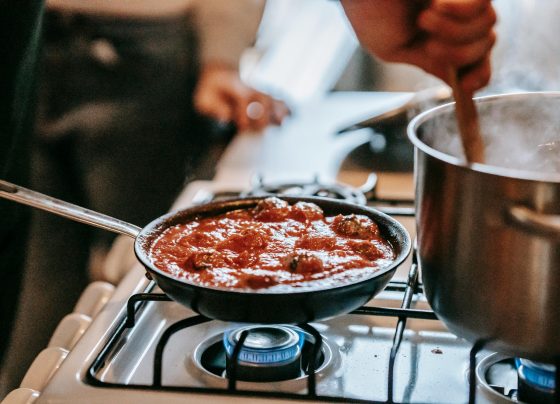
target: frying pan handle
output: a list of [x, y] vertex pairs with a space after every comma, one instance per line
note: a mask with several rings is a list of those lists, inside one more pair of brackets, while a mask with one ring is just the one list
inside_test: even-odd
[[37, 208], [46, 211], [80, 222], [135, 238], [139, 235], [141, 228], [121, 220], [78, 206], [13, 184], [0, 179], [0, 197]]
[[513, 221], [532, 231], [540, 233], [546, 233], [558, 236], [560, 236], [560, 215], [543, 214], [535, 211], [525, 206], [516, 205], [509, 208], [509, 214]]

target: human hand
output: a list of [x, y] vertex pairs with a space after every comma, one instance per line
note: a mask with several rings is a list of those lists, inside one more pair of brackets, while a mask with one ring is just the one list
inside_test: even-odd
[[212, 64], [204, 67], [201, 72], [194, 94], [194, 107], [200, 113], [222, 122], [234, 122], [239, 132], [250, 130], [260, 131], [269, 125], [279, 125], [290, 112], [285, 103], [255, 89], [244, 83], [239, 77], [239, 73], [236, 69], [223, 65]]
[[496, 14], [489, 0], [343, 0], [343, 7], [362, 45], [370, 52], [387, 61], [413, 64], [449, 83], [448, 71], [452, 68], [459, 70], [459, 85], [467, 92], [473, 92], [487, 85], [491, 75], [490, 53], [496, 39], [493, 28], [496, 21]]

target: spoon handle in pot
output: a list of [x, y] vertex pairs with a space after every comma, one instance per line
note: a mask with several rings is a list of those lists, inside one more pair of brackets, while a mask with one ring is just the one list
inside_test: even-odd
[[460, 86], [458, 79], [458, 71], [453, 67], [449, 67], [448, 72], [448, 79], [452, 89], [455, 100], [455, 112], [462, 144], [465, 154], [468, 163], [484, 163], [484, 146], [480, 131], [477, 109], [472, 98], [472, 94], [467, 94]]
[[136, 238], [140, 232], [141, 228], [121, 220], [54, 198], [26, 188], [15, 185], [6, 181], [0, 180], [0, 197], [56, 214], [63, 217], [114, 232]]

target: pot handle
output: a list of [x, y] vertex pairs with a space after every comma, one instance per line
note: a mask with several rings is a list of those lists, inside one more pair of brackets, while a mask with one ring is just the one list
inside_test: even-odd
[[525, 206], [520, 205], [516, 205], [509, 208], [509, 216], [515, 222], [534, 232], [551, 234], [553, 235], [560, 236], [560, 215], [546, 214], [537, 212]]
[[121, 220], [75, 205], [5, 181], [0, 180], [0, 197], [56, 214], [73, 220], [135, 238], [139, 235], [141, 228]]

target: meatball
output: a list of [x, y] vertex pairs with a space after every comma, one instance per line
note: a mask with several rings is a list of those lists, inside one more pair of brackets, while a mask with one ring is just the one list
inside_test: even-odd
[[383, 257], [383, 252], [378, 249], [374, 243], [367, 241], [349, 240], [348, 245], [352, 250], [361, 256], [369, 260], [373, 261], [379, 258]]
[[240, 231], [239, 233], [230, 235], [225, 241], [218, 246], [220, 248], [226, 248], [238, 252], [242, 252], [249, 249], [249, 250], [262, 249], [266, 247], [269, 241], [269, 234], [265, 229], [255, 228], [247, 228]]
[[183, 239], [191, 245], [197, 247], [212, 247], [215, 242], [214, 238], [210, 234], [197, 231], [189, 234]]
[[288, 257], [287, 262], [287, 267], [289, 271], [303, 274], [304, 273], [316, 273], [324, 271], [323, 261], [318, 257], [311, 254], [303, 253], [305, 254], [296, 254]]
[[247, 275], [247, 276], [244, 280], [239, 283], [242, 285], [252, 289], [257, 289], [268, 288], [279, 283], [274, 277], [270, 276]]
[[339, 215], [335, 217], [332, 224], [335, 232], [341, 235], [363, 239], [370, 239], [376, 237], [379, 233], [377, 225], [367, 216], [351, 214], [346, 216]]
[[327, 236], [313, 235], [304, 235], [296, 242], [295, 247], [298, 248], [312, 250], [327, 250], [329, 251], [335, 248], [337, 242], [336, 238]]
[[233, 263], [235, 265], [240, 268], [249, 266], [253, 264], [257, 261], [257, 256], [253, 255], [249, 250], [247, 250], [240, 252], [240, 253], [229, 258]]
[[211, 269], [218, 256], [218, 252], [209, 248], [208, 250], [202, 250], [194, 252], [187, 258], [184, 264], [185, 269], [190, 269], [198, 271], [201, 270]]
[[292, 217], [296, 220], [304, 223], [315, 220], [320, 220], [324, 217], [322, 209], [314, 203], [304, 202], [298, 202], [292, 206]]
[[272, 197], [261, 200], [254, 209], [254, 219], [261, 221], [279, 221], [283, 220], [288, 214], [290, 210], [289, 204], [285, 201], [275, 197]]

